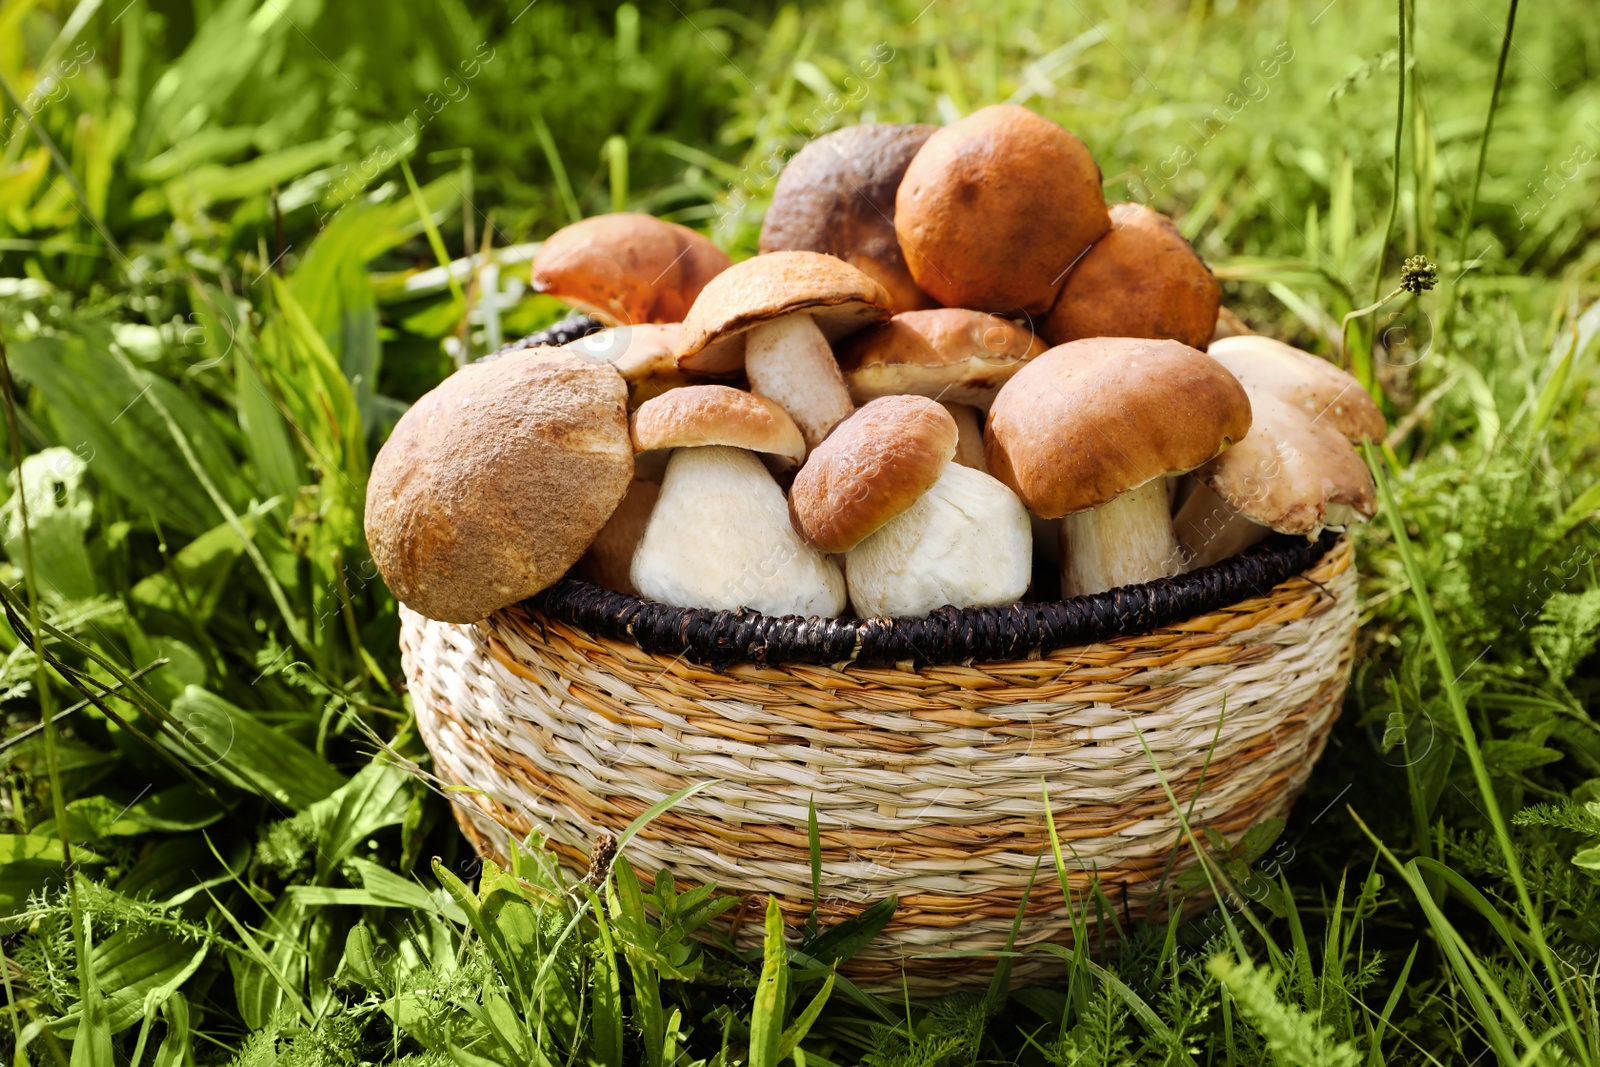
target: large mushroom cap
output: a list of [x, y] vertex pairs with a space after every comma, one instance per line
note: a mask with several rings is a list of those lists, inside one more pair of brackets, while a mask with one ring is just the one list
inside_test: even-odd
[[1111, 229], [1074, 266], [1040, 331], [1054, 343], [1104, 336], [1170, 338], [1204, 350], [1216, 327], [1221, 294], [1219, 283], [1168, 217], [1142, 205], [1123, 203], [1110, 208]]
[[760, 251], [806, 250], [838, 256], [884, 285], [895, 312], [930, 307], [934, 302], [917, 287], [904, 260], [894, 229], [895, 196], [908, 163], [936, 128], [926, 125], [864, 124], [842, 128], [813, 140], [790, 159], [779, 178], [760, 236]]
[[945, 409], [929, 399], [913, 396], [894, 396], [874, 400], [856, 411], [813, 451], [790, 489], [790, 516], [795, 529], [807, 543], [825, 552], [846, 552], [909, 508], [937, 482], [956, 452], [958, 431], [955, 421]]
[[1060, 345], [1032, 359], [1000, 390], [989, 413], [986, 452], [991, 473], [1015, 491], [1032, 511], [1046, 519], [1098, 507], [1160, 476], [1193, 470], [1245, 435], [1250, 426], [1251, 406], [1245, 390], [1219, 363], [1191, 347], [1169, 340], [1097, 338]]
[[1241, 441], [1195, 472], [1195, 476], [1230, 508], [1252, 521], [1282, 533], [1314, 537], [1327, 525], [1340, 526], [1375, 514], [1377, 493], [1370, 472], [1355, 448], [1333, 424], [1315, 419], [1299, 407], [1267, 392], [1251, 391], [1253, 416], [1249, 432]]
[[586, 335], [561, 347], [587, 358], [610, 363], [628, 384], [630, 409], [670, 389], [688, 384], [693, 380], [677, 367], [674, 353], [681, 331], [678, 322], [609, 327]]
[[367, 489], [365, 528], [374, 561], [395, 597], [425, 616], [446, 622], [469, 623], [536, 593], [558, 580], [587, 549], [625, 494], [633, 469], [626, 414], [626, 386], [614, 369], [556, 349], [535, 348], [463, 368], [417, 402], [400, 419], [376, 459]]
[[808, 312], [830, 342], [889, 317], [890, 298], [884, 287], [865, 273], [836, 257], [808, 251], [778, 251], [742, 261], [714, 279], [695, 302], [685, 320], [677, 352], [678, 365], [685, 370], [713, 374], [737, 372], [743, 360], [742, 334], [753, 327], [798, 312]]
[[1214, 340], [1208, 352], [1254, 394], [1266, 392], [1302, 409], [1315, 419], [1332, 426], [1354, 443], [1381, 440], [1386, 431], [1386, 420], [1374, 399], [1352, 376], [1327, 361], [1276, 340], [1253, 334]]
[[887, 395], [916, 394], [947, 402], [988, 407], [999, 388], [1029, 360], [1047, 348], [1029, 329], [992, 314], [961, 309], [947, 308], [904, 312], [845, 341], [838, 358], [852, 396], [858, 404]]
[[609, 326], [681, 321], [705, 284], [730, 266], [730, 259], [706, 237], [683, 226], [638, 213], [615, 213], [588, 218], [560, 229], [545, 240], [532, 262], [532, 288], [593, 315]]
[[805, 456], [805, 445], [797, 425], [779, 405], [760, 395], [723, 385], [693, 385], [672, 390], [642, 404], [632, 419], [632, 441], [636, 451], [720, 445], [780, 456], [796, 464]]
[[1072, 264], [1111, 227], [1096, 165], [1086, 146], [1070, 132], [1018, 105], [997, 105], [981, 109], [933, 134], [914, 158], [901, 181], [896, 200], [895, 228], [909, 268], [918, 286], [944, 305], [1004, 313], [1042, 315], [1050, 309]]

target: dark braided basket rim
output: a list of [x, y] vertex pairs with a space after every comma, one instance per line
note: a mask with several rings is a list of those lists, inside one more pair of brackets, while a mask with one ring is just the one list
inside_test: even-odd
[[[1005, 607], [971, 608], [944, 607], [922, 617], [862, 619], [764, 615], [756, 612], [679, 608], [621, 593], [569, 576], [524, 603], [524, 607], [597, 636], [632, 643], [652, 654], [679, 657], [719, 669], [735, 663], [830, 665], [851, 662], [867, 664], [912, 662], [917, 665], [1008, 661], [1150, 631], [1268, 593], [1276, 585], [1313, 567], [1336, 543], [1340, 534], [1326, 530], [1317, 541], [1276, 534], [1230, 559], [1178, 576], [1062, 601], [1020, 603]], [[542, 345], [563, 345], [602, 328], [589, 316], [572, 316], [483, 358]]]
[[1338, 533], [1328, 530], [1316, 541], [1276, 534], [1231, 559], [1179, 576], [1062, 601], [1020, 603], [1004, 607], [962, 608], [946, 606], [926, 616], [895, 618], [823, 618], [672, 607], [569, 576], [524, 603], [534, 611], [597, 636], [633, 643], [653, 654], [683, 658], [720, 669], [734, 663], [831, 665], [848, 662], [938, 664], [1008, 661], [1150, 631], [1267, 594], [1274, 586], [1313, 567], [1338, 541]]

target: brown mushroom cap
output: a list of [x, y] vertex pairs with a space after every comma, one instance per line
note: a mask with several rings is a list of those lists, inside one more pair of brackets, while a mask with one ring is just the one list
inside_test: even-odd
[[915, 503], [937, 481], [955, 454], [959, 430], [948, 411], [929, 399], [913, 396], [890, 396], [871, 401], [839, 425], [812, 453], [796, 477], [790, 491], [790, 514], [793, 527], [807, 543], [825, 552], [846, 552]]
[[538, 592], [558, 580], [587, 549], [624, 496], [634, 468], [626, 421], [626, 385], [613, 369], [553, 348], [534, 348], [463, 368], [415, 403], [400, 419], [376, 459], [366, 493], [365, 528], [373, 559], [395, 596], [422, 615], [445, 622], [470, 623]]
[[1055, 304], [1041, 326], [1041, 332], [1054, 343], [1104, 336], [1170, 338], [1204, 351], [1214, 331], [1221, 299], [1220, 284], [1168, 217], [1142, 205], [1123, 203], [1110, 208], [1111, 229], [1073, 267]]
[[760, 251], [806, 250], [838, 256], [877, 280], [889, 292], [891, 309], [899, 312], [935, 305], [916, 285], [906, 265], [894, 230], [895, 196], [908, 163], [936, 128], [926, 125], [864, 124], [846, 127], [813, 140], [790, 159], [779, 178], [760, 235]]
[[949, 308], [904, 312], [845, 341], [838, 357], [852, 396], [858, 404], [886, 395], [917, 394], [944, 401], [987, 407], [1000, 387], [1030, 359], [1048, 347], [1024, 326], [984, 312]]
[[778, 404], [757, 394], [723, 385], [693, 385], [672, 390], [644, 403], [634, 414], [631, 431], [635, 451], [720, 445], [780, 456], [798, 464], [805, 455], [805, 445], [797, 425]]
[[933, 134], [913, 159], [902, 180], [896, 198], [895, 228], [910, 271], [919, 287], [944, 305], [1004, 313], [1042, 315], [1051, 308], [1072, 264], [1110, 228], [1098, 168], [1086, 146], [1070, 132], [1018, 105], [984, 107]]
[[830, 343], [857, 330], [889, 318], [889, 295], [882, 285], [858, 269], [833, 256], [807, 251], [780, 251], [745, 259], [711, 281], [688, 312], [677, 351], [678, 367], [699, 373], [724, 374], [736, 372], [743, 364], [743, 332], [795, 312], [809, 312]]
[[1268, 337], [1254, 334], [1227, 338], [1213, 342], [1209, 353], [1253, 393], [1268, 393], [1298, 407], [1316, 419], [1332, 426], [1354, 443], [1381, 440], [1386, 432], [1386, 421], [1374, 398], [1349, 374], [1325, 360]]
[[1250, 401], [1243, 387], [1219, 363], [1193, 348], [1171, 340], [1096, 338], [1060, 345], [1031, 360], [1000, 390], [990, 411], [985, 447], [991, 474], [1014, 490], [1034, 513], [1047, 519], [1095, 508], [1155, 478], [1195, 469], [1244, 436], [1250, 425]]
[[[1376, 511], [1376, 492], [1370, 472], [1352, 443], [1329, 422], [1316, 420], [1299, 407], [1267, 392], [1251, 391], [1253, 419], [1247, 436], [1195, 472], [1195, 476], [1231, 508], [1254, 522], [1288, 534], [1315, 536], [1330, 519], [1328, 510], [1342, 508], [1369, 519]], [[1334, 517], [1334, 525], [1342, 525], [1348, 518]]]
[[617, 213], [590, 217], [562, 228], [545, 240], [532, 263], [532, 288], [593, 315], [608, 326], [681, 321], [706, 283], [729, 267], [730, 259], [706, 237], [683, 226], [638, 213]]
[[677, 368], [674, 352], [682, 329], [678, 322], [612, 327], [594, 332], [567, 344], [563, 348], [587, 358], [609, 362], [628, 384], [630, 409], [672, 388], [690, 384], [694, 379]]

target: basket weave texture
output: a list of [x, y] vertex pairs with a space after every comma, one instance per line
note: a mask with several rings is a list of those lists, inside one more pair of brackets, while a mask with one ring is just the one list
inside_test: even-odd
[[[711, 666], [575, 626], [529, 603], [466, 626], [432, 622], [402, 608], [404, 661], [419, 725], [442, 779], [477, 789], [451, 793], [464, 830], [485, 855], [504, 856], [506, 836], [542, 831], [567, 865], [580, 872], [598, 835], [615, 834], [664, 795], [707, 778], [716, 781], [653, 821], [627, 848], [641, 876], [670, 866], [679, 884], [711, 882], [748, 900], [725, 917], [741, 945], [759, 942], [762, 896], [775, 894], [793, 928], [812, 906], [807, 806], [815, 803], [822, 847], [821, 915], [835, 921], [893, 894], [900, 904], [886, 931], [842, 969], [865, 988], [935, 990], [984, 979], [991, 962], [964, 954], [1002, 949], [1025, 891], [1032, 885], [1017, 945], [1069, 941], [1075, 909], [1093, 925], [1093, 908], [1083, 907], [1095, 879], [1121, 917], [1165, 909], [1168, 862], [1178, 848], [1177, 872], [1196, 862], [1160, 779], [1163, 775], [1195, 827], [1212, 826], [1231, 837], [1287, 810], [1320, 755], [1347, 685], [1357, 619], [1353, 549], [1342, 537], [1305, 571], [1236, 602], [1149, 630], [1002, 662], [866, 665], [736, 663]], [[1070, 873], [1067, 901], [1052, 870], [1042, 794], [1046, 787]], [[1026, 957], [1013, 970], [1017, 981], [1049, 965]]]

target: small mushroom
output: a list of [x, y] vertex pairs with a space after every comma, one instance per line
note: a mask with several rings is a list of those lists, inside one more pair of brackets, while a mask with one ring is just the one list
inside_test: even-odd
[[881, 325], [866, 329], [847, 340], [840, 348], [839, 362], [852, 397], [859, 404], [886, 395], [915, 394], [938, 400], [987, 408], [1001, 386], [1029, 360], [1048, 347], [1026, 328], [996, 315], [955, 308], [902, 312]]
[[854, 407], [829, 343], [889, 316], [889, 296], [881, 284], [838, 258], [809, 251], [782, 251], [754, 257], [732, 267], [709, 284], [688, 313], [677, 351], [677, 366], [688, 372], [713, 375], [735, 373], [742, 364], [752, 389], [782, 406], [798, 425], [808, 448], [815, 447]]
[[805, 542], [825, 552], [847, 552], [845, 567], [851, 600], [857, 613], [869, 617], [920, 616], [948, 604], [960, 607], [1012, 604], [1027, 590], [1031, 569], [1031, 539], [1027, 513], [1011, 491], [986, 474], [951, 462], [957, 447], [958, 428], [945, 410], [925, 397], [898, 396], [876, 399], [859, 409], [813, 452], [796, 477], [790, 493], [791, 520]]
[[681, 321], [705, 284], [730, 266], [730, 259], [706, 237], [683, 226], [638, 213], [615, 213], [588, 218], [559, 229], [542, 243], [532, 264], [532, 287], [612, 326]]
[[936, 128], [928, 125], [865, 124], [846, 127], [811, 141], [790, 159], [780, 175], [760, 234], [760, 252], [803, 250], [836, 255], [878, 281], [889, 293], [891, 310], [903, 311], [934, 306], [932, 300], [917, 287], [906, 265], [894, 230], [895, 196], [903, 174], [910, 161]]
[[1004, 104], [982, 108], [932, 134], [908, 166], [896, 196], [895, 229], [908, 266], [918, 286], [945, 306], [1012, 314], [1044, 315], [1051, 308], [1072, 265], [1110, 228], [1099, 170], [1086, 146], [1070, 132], [1020, 106]]
[[655, 481], [636, 477], [630, 484], [625, 496], [576, 567], [576, 571], [602, 587], [620, 592], [637, 595], [638, 591], [631, 581], [630, 570], [633, 557], [660, 492], [660, 485]]
[[733, 610], [745, 607], [770, 615], [838, 616], [846, 603], [845, 580], [837, 564], [802, 541], [790, 524], [783, 491], [755, 453], [767, 453], [797, 464], [805, 452], [799, 429], [781, 407], [767, 398], [723, 385], [695, 385], [673, 390], [643, 404], [633, 417], [633, 441], [636, 451], [673, 448], [657, 500], [631, 562], [630, 579], [641, 596], [679, 607]]
[[1040, 331], [1052, 342], [1058, 344], [1084, 338], [1111, 336], [1173, 339], [1204, 351], [1215, 329], [1221, 295], [1219, 283], [1169, 218], [1143, 205], [1123, 203], [1110, 208], [1111, 229], [1074, 266]]
[[580, 558], [621, 502], [633, 473], [624, 382], [615, 370], [555, 348], [532, 348], [460, 369], [403, 413], [375, 460], [367, 491], [364, 525], [373, 558], [394, 596], [424, 616], [446, 622], [471, 623], [552, 585]]
[[1180, 566], [1164, 478], [1199, 467], [1245, 435], [1250, 426], [1250, 402], [1242, 386], [1215, 361], [1191, 347], [1169, 340], [1096, 338], [1060, 345], [1033, 359], [1001, 389], [990, 411], [985, 444], [990, 468], [1041, 519], [1062, 518], [1063, 594], [1083, 595], [1172, 575]]
[[587, 358], [611, 363], [628, 384], [630, 411], [644, 402], [668, 390], [692, 383], [695, 379], [678, 368], [674, 354], [682, 328], [676, 322], [612, 327], [596, 331], [567, 344], [563, 348]]
[[1353, 443], [1382, 440], [1386, 430], [1386, 420], [1372, 396], [1354, 377], [1325, 360], [1268, 337], [1249, 335], [1232, 337], [1214, 342], [1208, 353], [1231, 372], [1253, 394], [1268, 393], [1303, 410], [1314, 420], [1330, 424]]
[[1190, 570], [1230, 557], [1274, 531], [1314, 538], [1326, 527], [1341, 528], [1373, 516], [1376, 506], [1375, 488], [1370, 472], [1352, 443], [1330, 422], [1318, 420], [1296, 405], [1260, 389], [1250, 391], [1253, 416], [1247, 437], [1194, 473], [1196, 486], [1180, 508], [1174, 524]]

